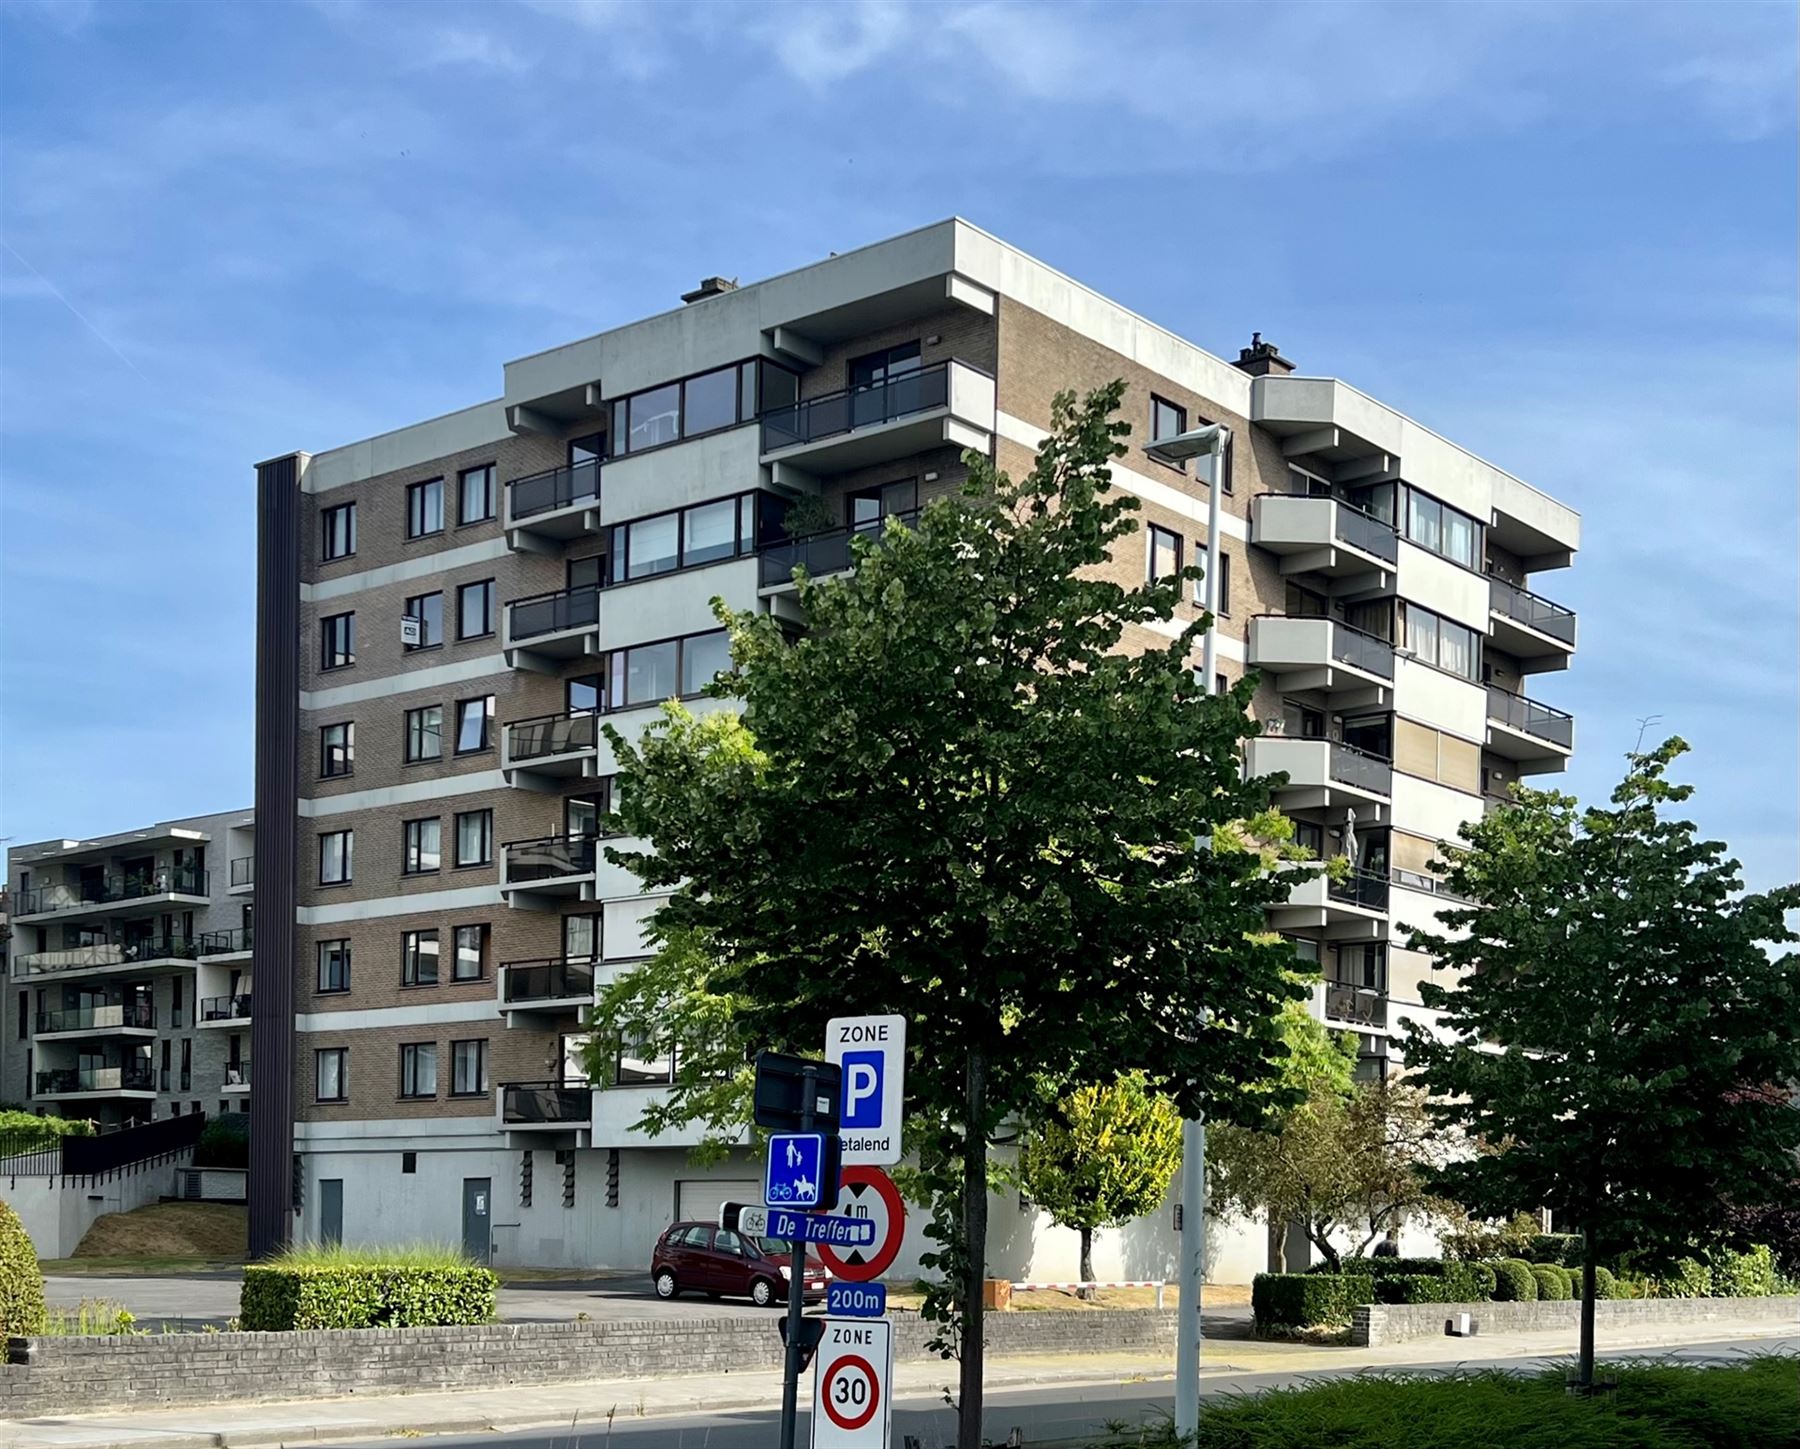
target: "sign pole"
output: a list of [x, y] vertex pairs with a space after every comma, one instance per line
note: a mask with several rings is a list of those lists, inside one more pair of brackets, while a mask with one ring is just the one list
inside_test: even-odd
[[[795, 1449], [797, 1426], [797, 1402], [800, 1368], [806, 1246], [803, 1238], [797, 1236], [793, 1244], [787, 1310], [787, 1326], [780, 1433], [780, 1449]], [[817, 1072], [810, 1066], [804, 1070], [800, 1130], [807, 1133], [813, 1131]]]

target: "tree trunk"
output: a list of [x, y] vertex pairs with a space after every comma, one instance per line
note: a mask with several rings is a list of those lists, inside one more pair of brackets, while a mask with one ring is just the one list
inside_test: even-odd
[[1578, 1387], [1585, 1391], [1591, 1391], [1594, 1377], [1595, 1349], [1595, 1307], [1597, 1247], [1594, 1234], [1590, 1229], [1583, 1232], [1583, 1288], [1580, 1314]]
[[[1079, 1277], [1084, 1284], [1093, 1280], [1092, 1251], [1093, 1229], [1087, 1226], [1079, 1228], [1080, 1242]], [[1079, 1296], [1084, 1299], [1090, 1299], [1094, 1296], [1092, 1288], [1083, 1287], [1079, 1292]]]
[[967, 1089], [966, 1133], [963, 1148], [964, 1177], [962, 1211], [966, 1261], [960, 1296], [961, 1326], [959, 1357], [958, 1449], [982, 1449], [984, 1341], [983, 1286], [985, 1278], [985, 1246], [988, 1212], [988, 1166], [985, 1121], [986, 1113], [987, 1063], [980, 1048], [970, 1048], [966, 1063]]

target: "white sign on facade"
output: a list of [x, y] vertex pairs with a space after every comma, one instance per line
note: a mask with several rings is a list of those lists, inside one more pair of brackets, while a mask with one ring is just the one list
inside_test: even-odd
[[403, 647], [416, 648], [421, 644], [421, 621], [417, 616], [403, 615], [401, 619], [401, 640]]
[[842, 1165], [877, 1165], [898, 1163], [903, 1156], [902, 1125], [906, 1021], [901, 1015], [832, 1018], [827, 1025], [826, 1059], [842, 1069], [839, 1133]]
[[815, 1391], [811, 1420], [813, 1449], [888, 1449], [890, 1424], [891, 1326], [886, 1319], [828, 1319], [815, 1358]]

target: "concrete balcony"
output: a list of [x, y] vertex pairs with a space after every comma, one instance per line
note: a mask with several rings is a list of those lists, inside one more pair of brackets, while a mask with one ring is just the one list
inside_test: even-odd
[[1330, 618], [1313, 616], [1257, 615], [1251, 621], [1247, 663], [1278, 680], [1283, 693], [1294, 694], [1310, 691], [1332, 696], [1331, 703], [1336, 709], [1388, 702], [1394, 677], [1394, 652], [1389, 642]]
[[1397, 565], [1398, 541], [1394, 527], [1334, 497], [1273, 492], [1260, 494], [1252, 499], [1251, 542], [1279, 557], [1282, 575], [1312, 573], [1331, 580], [1330, 592], [1337, 597], [1379, 592], [1390, 585]]
[[987, 451], [991, 444], [996, 421], [995, 382], [987, 373], [963, 361], [949, 360], [898, 375], [874, 386], [825, 394], [760, 414], [760, 461], [771, 466], [778, 478], [786, 469], [816, 478], [901, 460], [929, 450], [949, 446]]
[[599, 837], [556, 835], [531, 840], [508, 842], [502, 846], [501, 892], [508, 905], [517, 908], [556, 910], [569, 902], [595, 899], [596, 874], [599, 861]]
[[510, 722], [503, 728], [502, 771], [508, 786], [557, 794], [568, 779], [591, 778], [596, 774], [600, 734], [598, 715], [593, 711], [577, 711]]
[[210, 872], [186, 867], [178, 869], [164, 868], [145, 872], [93, 877], [83, 881], [41, 884], [13, 894], [13, 922], [19, 923], [91, 916], [127, 917], [181, 907], [204, 907], [210, 900]]
[[250, 1021], [252, 1010], [252, 992], [200, 998], [196, 1014], [195, 1025], [198, 1029], [241, 1028]]
[[765, 544], [759, 551], [759, 589], [764, 594], [795, 589], [793, 574], [796, 567], [804, 567], [812, 579], [850, 570], [854, 562], [853, 542], [859, 538], [879, 540], [889, 518], [909, 527], [917, 519], [919, 510], [913, 509], [889, 515], [879, 522], [837, 528]]
[[229, 864], [229, 875], [228, 894], [235, 896], [251, 895], [254, 891], [254, 856], [248, 856], [232, 859]]
[[154, 1074], [148, 1065], [134, 1063], [108, 1066], [42, 1069], [35, 1073], [34, 1094], [37, 1099], [62, 1101], [107, 1099], [150, 1100], [156, 1096]]
[[1385, 1031], [1388, 1025], [1387, 996], [1383, 990], [1326, 979], [1319, 983], [1316, 994], [1320, 1015], [1326, 1022], [1355, 1029]]
[[567, 663], [584, 658], [599, 658], [602, 653], [598, 634], [601, 589], [595, 585], [586, 585], [511, 601], [507, 604], [503, 646], [507, 667], [554, 675], [560, 674]]
[[1574, 612], [1543, 597], [1498, 578], [1490, 577], [1490, 632], [1494, 645], [1516, 658], [1523, 673], [1533, 673], [1567, 668], [1576, 647], [1577, 619]]
[[570, 541], [601, 534], [600, 499], [602, 465], [597, 461], [589, 461], [507, 481], [504, 492], [503, 525], [508, 547], [515, 551], [558, 554]]
[[496, 1090], [496, 1124], [507, 1135], [509, 1146], [587, 1146], [591, 1136], [593, 1089], [588, 1083], [548, 1081], [501, 1084]]
[[156, 1015], [153, 1003], [146, 1001], [130, 1001], [37, 1012], [35, 1020], [35, 1037], [41, 1042], [107, 1037], [127, 1039], [147, 1039], [156, 1036]]
[[1574, 726], [1572, 715], [1491, 684], [1487, 688], [1487, 750], [1515, 762], [1520, 774], [1551, 773], [1563, 771], [1573, 750]]
[[1383, 939], [1386, 935], [1389, 882], [1385, 875], [1356, 870], [1340, 882], [1323, 873], [1297, 886], [1286, 903], [1269, 911], [1271, 928], [1282, 931], [1295, 931], [1333, 941]]
[[199, 939], [196, 959], [205, 962], [224, 964], [236, 961], [247, 961], [253, 958], [254, 927], [246, 926], [227, 931], [203, 933]]
[[570, 1016], [594, 1006], [597, 963], [590, 959], [546, 958], [534, 960], [501, 963], [499, 975], [500, 1008], [509, 1025], [542, 1025], [542, 1016]]
[[1338, 741], [1273, 735], [1266, 735], [1249, 740], [1246, 753], [1248, 772], [1255, 777], [1284, 772], [1288, 782], [1275, 791], [1274, 801], [1286, 811], [1354, 807], [1364, 825], [1386, 822], [1392, 787], [1391, 762]]
[[219, 1088], [221, 1095], [232, 1096], [248, 1095], [251, 1087], [251, 1064], [248, 1060], [224, 1067], [224, 1078]]
[[144, 976], [191, 970], [200, 953], [200, 939], [171, 939], [151, 938], [128, 944], [109, 942], [16, 956], [11, 959], [11, 974], [15, 980], [48, 977], [70, 979], [79, 977]]

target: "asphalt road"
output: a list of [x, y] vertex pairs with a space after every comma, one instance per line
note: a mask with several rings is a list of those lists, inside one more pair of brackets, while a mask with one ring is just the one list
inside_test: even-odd
[[[432, 1436], [433, 1449], [609, 1449], [769, 1449], [776, 1441], [778, 1414], [773, 1410], [746, 1410], [723, 1413], [617, 1421], [610, 1427], [584, 1422], [572, 1435], [569, 1430]], [[1013, 1428], [1021, 1429], [1026, 1446], [1049, 1445], [1103, 1433], [1110, 1423], [1136, 1423], [1172, 1413], [1172, 1386], [1165, 1382], [994, 1391], [986, 1399], [987, 1434], [1000, 1443]], [[895, 1402], [891, 1444], [900, 1449], [908, 1435], [917, 1436], [922, 1449], [937, 1449], [954, 1441], [954, 1416], [940, 1400], [901, 1398]], [[1601, 1358], [1657, 1356], [1688, 1361], [1727, 1360], [1749, 1353], [1781, 1352], [1800, 1358], [1800, 1338], [1732, 1340], [1686, 1345], [1656, 1353], [1601, 1354]], [[1288, 1373], [1207, 1373], [1202, 1386], [1207, 1398], [1283, 1387], [1362, 1371], [1347, 1369]], [[1567, 1358], [1562, 1355], [1551, 1358], [1527, 1357], [1470, 1360], [1457, 1368], [1497, 1367], [1525, 1373]], [[1446, 1372], [1450, 1366], [1440, 1362], [1384, 1366], [1384, 1371]], [[804, 1380], [799, 1444], [810, 1443], [808, 1399], [810, 1380]], [[392, 1449], [391, 1439], [365, 1440], [353, 1449]]]

